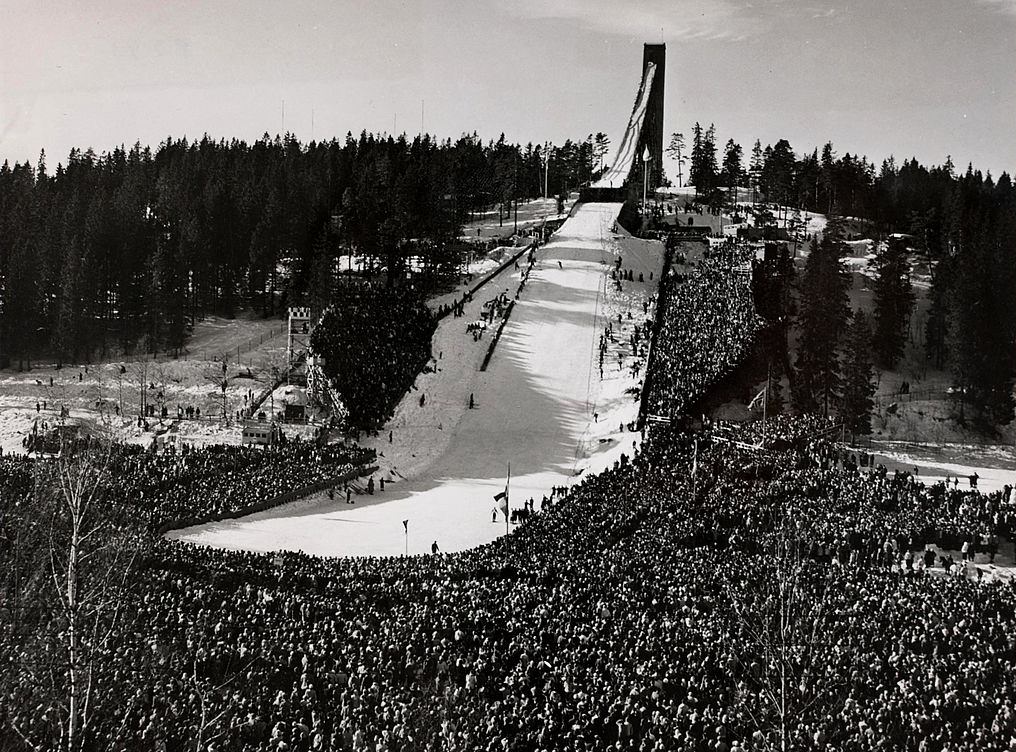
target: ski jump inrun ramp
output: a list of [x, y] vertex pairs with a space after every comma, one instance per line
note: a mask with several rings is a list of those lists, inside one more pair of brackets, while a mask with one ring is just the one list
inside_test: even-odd
[[656, 70], [656, 64], [650, 62], [646, 65], [633, 110], [612, 164], [597, 181], [592, 184], [591, 188], [621, 188], [628, 179], [639, 155], [639, 147], [642, 142], [642, 134]]

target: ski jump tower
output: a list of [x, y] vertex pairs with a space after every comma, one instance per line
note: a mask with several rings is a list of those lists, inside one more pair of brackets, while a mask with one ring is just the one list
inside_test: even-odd
[[642, 130], [642, 148], [637, 151], [640, 160], [645, 149], [649, 150], [651, 160], [648, 167], [649, 189], [653, 190], [663, 184], [664, 113], [665, 67], [666, 57], [666, 44], [644, 44], [643, 71], [651, 64], [656, 67]]
[[666, 44], [644, 44], [642, 75], [634, 106], [623, 137], [618, 147], [613, 163], [598, 180], [581, 192], [581, 201], [620, 201], [642, 195], [644, 180], [649, 191], [654, 191], [663, 181], [664, 104]]

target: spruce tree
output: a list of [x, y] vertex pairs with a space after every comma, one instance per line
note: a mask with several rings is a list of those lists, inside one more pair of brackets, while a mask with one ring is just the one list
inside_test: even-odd
[[681, 132], [676, 132], [672, 134], [667, 150], [667, 154], [673, 158], [677, 164], [678, 186], [683, 187], [683, 166], [687, 159], [685, 155], [685, 137]]
[[749, 168], [749, 173], [750, 185], [752, 193], [752, 203], [758, 203], [758, 194], [764, 161], [763, 152], [760, 141], [756, 140], [751, 153]]
[[823, 208], [827, 214], [832, 212], [836, 196], [836, 163], [835, 156], [831, 142], [827, 142], [822, 149], [820, 164], [820, 178], [825, 200]]
[[710, 124], [703, 137], [702, 150], [702, 176], [703, 188], [702, 192], [708, 196], [717, 188], [719, 167], [718, 169], [715, 124]]
[[690, 161], [689, 180], [696, 190], [696, 196], [702, 192], [702, 181], [704, 177], [703, 172], [704, 168], [703, 161], [703, 131], [700, 123], [696, 122], [693, 127], [693, 137]]
[[[974, 425], [987, 431], [1012, 420], [1014, 411], [1013, 383], [1016, 360], [1016, 325], [1012, 311], [1011, 295], [1016, 278], [1012, 271], [1011, 249], [996, 242], [995, 229], [987, 224], [980, 227], [954, 266], [956, 271], [949, 308], [949, 326], [948, 341], [955, 387], [959, 388], [960, 401], [972, 406]], [[967, 418], [961, 404], [961, 419]]]
[[793, 193], [796, 160], [792, 149], [788, 141], [781, 138], [772, 149], [767, 146], [762, 171], [761, 180], [767, 200], [774, 201], [786, 206], [796, 203]]
[[808, 411], [818, 410], [827, 415], [838, 399], [841, 386], [840, 342], [850, 316], [848, 297], [850, 278], [841, 260], [846, 251], [843, 239], [842, 222], [836, 217], [831, 217], [821, 242], [813, 241], [801, 281], [798, 326], [800, 331], [794, 388], [794, 401], [798, 409]]
[[840, 416], [848, 430], [853, 434], [867, 435], [871, 433], [871, 413], [873, 405], [874, 386], [872, 382], [873, 370], [871, 354], [871, 333], [867, 318], [862, 311], [856, 311], [846, 336], [844, 359], [843, 390], [840, 408]]
[[890, 238], [888, 242], [879, 248], [876, 254], [875, 265], [876, 274], [873, 293], [874, 319], [873, 347], [878, 365], [882, 368], [890, 370], [895, 367], [904, 350], [910, 318], [914, 303], [914, 295], [910, 279], [910, 269], [905, 241], [901, 238]]
[[730, 138], [725, 147], [723, 163], [723, 176], [726, 183], [731, 192], [731, 202], [736, 205], [737, 199], [737, 190], [741, 182], [741, 176], [743, 171], [742, 162], [742, 156], [743, 152], [741, 147]]

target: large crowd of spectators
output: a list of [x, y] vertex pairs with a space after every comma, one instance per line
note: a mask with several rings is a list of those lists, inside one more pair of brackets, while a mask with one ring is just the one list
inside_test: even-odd
[[31, 464], [26, 462], [24, 456], [15, 454], [0, 455], [0, 498], [9, 499], [26, 494], [30, 490], [32, 482]]
[[311, 442], [294, 441], [266, 450], [253, 447], [217, 445], [189, 451], [166, 451], [156, 455], [137, 453], [119, 458], [115, 465], [111, 490], [117, 496], [128, 500], [155, 525], [187, 519], [233, 515], [291, 492], [344, 476], [372, 459], [371, 453], [334, 444], [321, 446]]
[[390, 417], [402, 396], [410, 389], [419, 373], [431, 359], [431, 340], [437, 321], [418, 292], [407, 286], [391, 288], [362, 284], [348, 286], [341, 291], [342, 305], [328, 309], [312, 332], [311, 345], [314, 353], [324, 358], [323, 369], [348, 411], [348, 421], [355, 429], [378, 429]]
[[92, 462], [102, 467], [102, 491], [105, 496], [131, 511], [135, 518], [153, 530], [171, 523], [189, 520], [232, 516], [295, 491], [342, 478], [374, 460], [374, 452], [339, 444], [321, 445], [296, 439], [267, 449], [246, 446], [216, 445], [198, 448], [169, 446], [156, 454], [135, 445], [104, 445], [80, 440], [64, 447], [65, 457], [37, 459], [22, 455], [8, 455], [0, 458], [0, 499], [11, 500], [27, 495], [44, 466], [74, 461], [70, 455], [87, 451], [93, 454]]
[[[448, 555], [332, 560], [291, 553], [275, 555], [211, 550], [153, 539], [135, 573], [129, 603], [101, 660], [102, 682], [89, 724], [87, 749], [289, 752], [481, 752], [575, 750], [748, 752], [775, 749], [816, 751], [999, 752], [1016, 746], [1016, 644], [1009, 632], [1016, 613], [1016, 587], [993, 567], [992, 541], [1012, 534], [1016, 494], [1011, 488], [989, 494], [942, 484], [925, 487], [912, 476], [866, 465], [829, 440], [822, 420], [779, 418], [760, 440], [756, 426], [690, 435], [666, 428], [655, 430], [635, 453], [540, 506], [512, 535], [471, 551]], [[687, 405], [736, 362], [753, 324], [751, 301], [720, 265], [707, 261], [678, 286], [668, 308], [659, 398]], [[4, 688], [0, 704], [0, 747], [53, 742], [56, 707], [45, 689], [22, 680]], [[177, 458], [159, 459], [143, 502], [159, 510], [186, 471], [199, 495], [234, 485], [244, 476], [243, 461], [227, 454], [180, 471]]]
[[[220, 750], [763, 750], [781, 744], [796, 750], [1009, 750], [1013, 737], [1016, 646], [1005, 631], [1016, 614], [1016, 588], [991, 576], [987, 549], [962, 562], [924, 559], [933, 543], [940, 554], [976, 530], [1010, 531], [1014, 508], [1010, 491], [988, 494], [919, 484], [907, 476], [855, 468], [843, 454], [821, 441], [782, 451], [746, 450], [725, 442], [665, 433], [654, 436], [638, 454], [575, 486], [562, 500], [537, 512], [508, 539], [457, 555], [341, 560], [214, 551], [159, 541], [138, 573], [139, 589], [113, 660], [124, 689], [115, 714], [95, 722], [96, 748], [115, 750], [187, 749]], [[801, 607], [791, 613], [802, 640], [787, 646], [765, 615], [780, 612], [776, 581], [788, 573]], [[31, 735], [45, 715], [20, 713], [6, 716]], [[792, 679], [774, 699], [781, 667]], [[15, 691], [8, 707], [24, 707]]]
[[841, 437], [843, 433], [843, 424], [830, 417], [815, 414], [793, 415], [780, 413], [775, 415], [765, 415], [762, 419], [744, 423], [733, 423], [717, 422], [711, 426], [711, 433], [716, 439], [730, 438], [757, 447], [771, 449], [786, 449], [812, 440]]
[[732, 371], [748, 356], [761, 322], [755, 310], [750, 290], [750, 274], [745, 272], [753, 253], [749, 246], [730, 242], [708, 251], [702, 259], [669, 273], [661, 289], [662, 318], [652, 365], [653, 371], [649, 397], [649, 411], [654, 414], [668, 416], [685, 413], [714, 385]]

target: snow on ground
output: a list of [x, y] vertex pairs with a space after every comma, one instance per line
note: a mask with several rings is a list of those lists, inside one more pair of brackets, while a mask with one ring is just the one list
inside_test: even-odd
[[[563, 215], [557, 213], [557, 197], [537, 198], [519, 203], [517, 208], [518, 218], [517, 228], [521, 231], [538, 227], [546, 221], [565, 219], [579, 196], [573, 191], [565, 200]], [[515, 217], [515, 209], [513, 205], [511, 216], [499, 218], [497, 209], [477, 214], [474, 219], [463, 225], [461, 239], [470, 240], [506, 237], [514, 234], [516, 226]]]
[[457, 282], [453, 288], [440, 294], [431, 296], [427, 300], [427, 305], [432, 311], [436, 311], [442, 306], [450, 305], [460, 300], [464, 294], [485, 276], [493, 271], [508, 258], [520, 249], [516, 246], [499, 246], [473, 260], [466, 266], [464, 274], [459, 276]]
[[[602, 382], [598, 371], [598, 339], [610, 319], [614, 320], [619, 344], [627, 341], [627, 332], [644, 318], [642, 301], [655, 293], [662, 264], [662, 244], [611, 232], [621, 204], [584, 204], [537, 255], [537, 260], [486, 373], [478, 370], [488, 345], [487, 336], [475, 343], [464, 327], [478, 317], [483, 302], [507, 288], [513, 295], [522, 272], [509, 268], [478, 293], [461, 318], [446, 317], [432, 340], [435, 372], [421, 375], [384, 431], [361, 442], [383, 453], [376, 479], [386, 478], [386, 489], [371, 496], [357, 494], [348, 506], [338, 493], [333, 501], [324, 494], [242, 519], [171, 532], [173, 538], [219, 547], [266, 551], [288, 549], [323, 555], [390, 555], [428, 553], [434, 540], [444, 552], [462, 550], [494, 540], [506, 531], [503, 515], [492, 522], [493, 496], [504, 487], [507, 465], [511, 461], [511, 506], [533, 497], [537, 506], [553, 486], [569, 485], [586, 472], [598, 472], [632, 449], [639, 435], [618, 429], [636, 418], [638, 402], [624, 391], [639, 384], [641, 377], [617, 368], [614, 352], [606, 359]], [[645, 283], [625, 282], [620, 293], [613, 286], [609, 273], [619, 253], [623, 268], [643, 273]], [[468, 409], [470, 393], [475, 397], [475, 410]], [[408, 520], [408, 537], [404, 533], [403, 520]]]
[[[68, 422], [82, 425], [86, 431], [114, 428], [117, 435], [127, 430], [131, 441], [147, 444], [169, 427], [183, 440], [192, 435], [197, 443], [238, 443], [240, 430], [232, 419], [244, 405], [243, 396], [260, 391], [270, 378], [270, 365], [286, 362], [285, 324], [277, 319], [209, 317], [198, 322], [188, 342], [187, 353], [177, 359], [167, 356], [147, 361], [113, 359], [104, 363], [87, 365], [36, 365], [29, 371], [20, 372], [10, 368], [0, 372], [0, 447], [5, 451], [24, 452], [22, 441], [35, 424], [51, 428], [58, 424], [61, 406], [70, 411]], [[147, 431], [139, 428], [129, 420], [119, 420], [118, 409], [125, 417], [139, 414], [142, 391], [150, 405], [166, 404], [168, 419], [149, 418]], [[210, 359], [224, 356], [229, 360], [226, 407], [230, 422], [222, 423], [222, 393], [218, 381], [221, 377], [221, 364]], [[200, 408], [202, 421], [176, 421], [177, 405]]]
[[928, 485], [950, 478], [959, 478], [958, 488], [969, 489], [970, 485], [968, 478], [975, 473], [979, 476], [977, 483], [978, 491], [989, 492], [1000, 490], [1004, 485], [1016, 485], [1016, 448], [1006, 445], [980, 445], [937, 443], [918, 443], [887, 441], [872, 441], [872, 446], [867, 451], [875, 454], [876, 462], [883, 464], [891, 471], [897, 470], [912, 472], [918, 468], [917, 478]]

